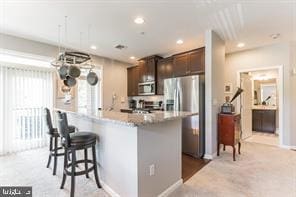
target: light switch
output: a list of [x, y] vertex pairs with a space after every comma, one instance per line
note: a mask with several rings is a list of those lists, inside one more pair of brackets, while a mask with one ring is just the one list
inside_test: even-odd
[[121, 97], [121, 103], [125, 103], [125, 97]]

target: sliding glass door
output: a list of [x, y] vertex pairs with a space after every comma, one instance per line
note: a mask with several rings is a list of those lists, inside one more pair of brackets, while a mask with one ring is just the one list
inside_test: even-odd
[[42, 70], [30, 70], [0, 66], [0, 110], [0, 155], [20, 151], [44, 146], [47, 142], [47, 138], [46, 134], [47, 130], [44, 123], [43, 108], [45, 107], [52, 108], [53, 102], [53, 90], [52, 71]]

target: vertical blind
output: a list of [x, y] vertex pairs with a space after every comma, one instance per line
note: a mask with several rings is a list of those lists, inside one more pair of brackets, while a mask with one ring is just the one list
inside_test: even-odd
[[0, 155], [35, 148], [44, 146], [47, 142], [46, 134], [47, 130], [44, 122], [43, 109], [45, 107], [52, 108], [53, 102], [53, 84], [52, 71], [30, 70], [1, 66], [0, 67], [0, 124]]

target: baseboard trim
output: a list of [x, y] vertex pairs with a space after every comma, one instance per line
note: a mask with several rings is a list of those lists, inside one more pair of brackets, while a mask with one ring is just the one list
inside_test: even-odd
[[280, 148], [292, 150], [296, 150], [296, 146], [280, 145], [279, 146]]
[[157, 196], [160, 197], [166, 197], [168, 196], [179, 187], [183, 184], [183, 179], [181, 179], [179, 180], [166, 189], [166, 190], [159, 195]]
[[112, 197], [120, 197], [120, 195], [113, 190], [113, 189], [100, 179], [100, 181], [101, 185], [105, 192], [106, 192]]
[[204, 155], [204, 159], [209, 159], [210, 160], [214, 159], [217, 155], [217, 152], [213, 153], [215, 154], [206, 154]]

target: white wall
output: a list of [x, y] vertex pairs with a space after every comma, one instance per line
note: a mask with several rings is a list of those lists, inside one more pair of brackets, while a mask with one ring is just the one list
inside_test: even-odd
[[223, 82], [224, 80], [225, 58], [225, 44], [223, 40], [214, 32], [211, 30], [207, 30], [205, 36], [205, 82], [205, 88], [206, 102], [205, 106], [206, 114], [206, 148], [205, 157], [211, 159], [217, 151], [217, 115], [220, 111], [220, 107], [224, 102], [224, 86]]
[[225, 76], [225, 83], [231, 83], [235, 86], [238, 86], [237, 81], [237, 72], [240, 70], [246, 70], [248, 69], [274, 67], [274, 66], [283, 65], [284, 88], [283, 92], [284, 96], [283, 105], [284, 111], [283, 124], [284, 128], [283, 135], [283, 145], [289, 146], [292, 145], [296, 145], [296, 129], [295, 131], [296, 125], [295, 120], [294, 120], [296, 108], [294, 103], [296, 99], [295, 88], [296, 88], [295, 81], [296, 83], [295, 76], [292, 76], [291, 71], [291, 66], [290, 62], [292, 58], [290, 54], [292, 47], [292, 45], [288, 43], [282, 43], [284, 44], [279, 44], [267, 46], [230, 54], [227, 54], [226, 59], [226, 66], [224, 70]]
[[[103, 69], [103, 92], [102, 90], [103, 97], [102, 108], [108, 108], [111, 104], [112, 92], [114, 92], [118, 95], [118, 99], [115, 102], [115, 110], [119, 110], [119, 109], [127, 106], [127, 72], [126, 67], [131, 65], [126, 63], [118, 61], [103, 57], [95, 56], [93, 54], [94, 63], [97, 65], [102, 65]], [[12, 36], [3, 34], [0, 34], [0, 49], [5, 49], [31, 54], [53, 58], [55, 58], [58, 53], [58, 47], [51, 45], [34, 41]], [[64, 105], [62, 100], [58, 99], [56, 102], [57, 107], [61, 107], [69, 109], [75, 109], [75, 99], [72, 100], [72, 104], [68, 106]], [[124, 97], [125, 103], [121, 103], [121, 97]]]
[[[296, 147], [296, 123], [295, 119], [296, 115], [296, 103], [295, 105], [296, 97], [296, 73], [293, 73], [291, 70], [290, 85], [290, 93], [291, 91], [290, 100], [290, 105], [291, 109], [290, 114], [290, 145]], [[296, 41], [292, 43], [290, 45], [290, 67], [296, 69]]]

